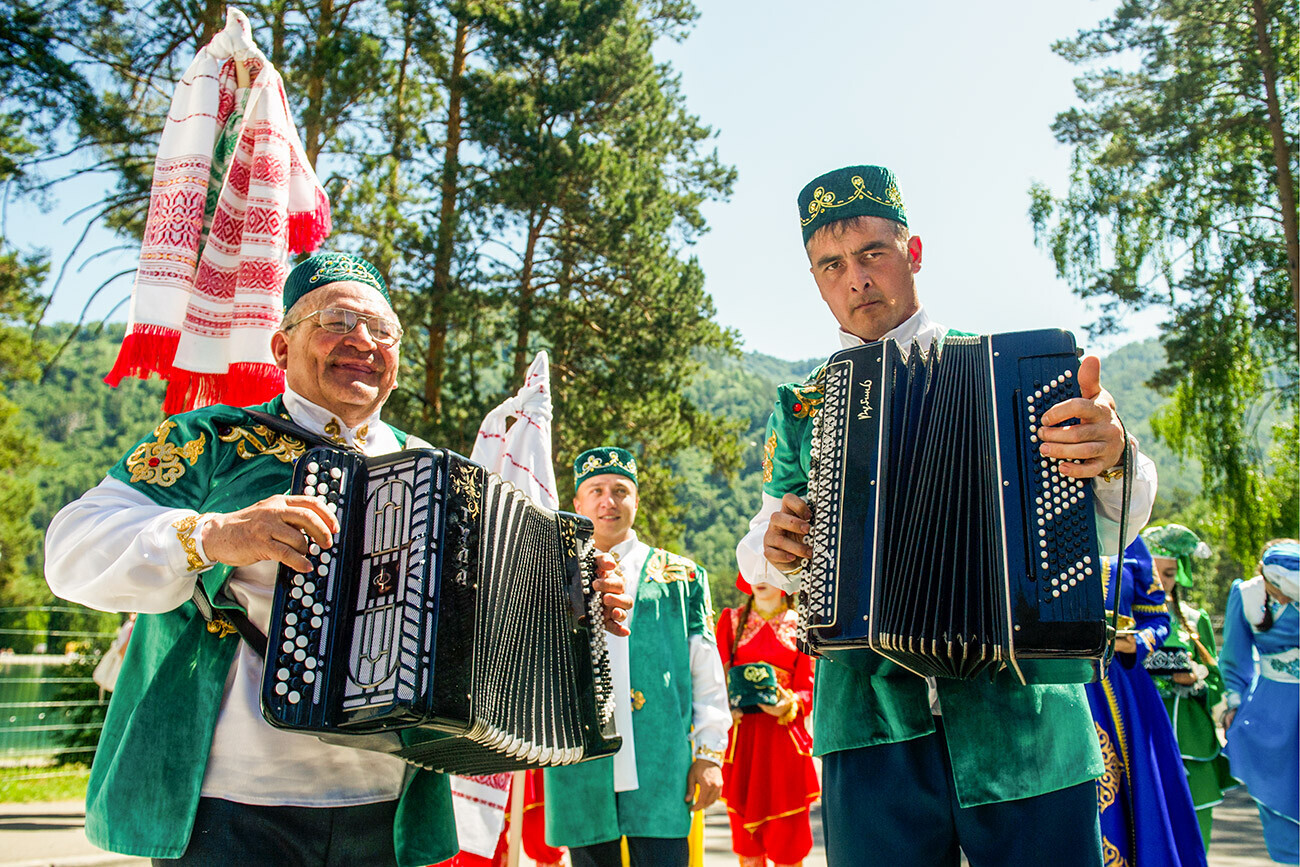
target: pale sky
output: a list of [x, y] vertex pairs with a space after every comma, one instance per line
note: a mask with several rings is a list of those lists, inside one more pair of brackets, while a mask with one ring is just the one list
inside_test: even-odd
[[[679, 69], [689, 109], [717, 131], [716, 145], [723, 160], [737, 167], [738, 180], [731, 200], [705, 206], [710, 230], [696, 247], [721, 323], [738, 331], [744, 348], [792, 360], [826, 355], [838, 348], [833, 319], [817, 296], [800, 239], [795, 200], [800, 187], [820, 173], [852, 163], [879, 163], [895, 170], [913, 229], [924, 241], [923, 269], [918, 277], [921, 299], [935, 320], [968, 331], [989, 332], [1048, 327], [1068, 328], [1085, 344], [1083, 326], [1094, 317], [1055, 275], [1047, 254], [1035, 247], [1027, 216], [1029, 183], [1042, 179], [1057, 193], [1064, 191], [1070, 152], [1055, 143], [1049, 127], [1056, 113], [1074, 104], [1072, 80], [1078, 71], [1049, 51], [1052, 42], [1098, 22], [1114, 10], [1114, 0], [997, 0], [986, 4], [941, 0], [888, 4], [860, 0], [697, 0], [702, 17], [684, 44], [660, 44], [659, 55]], [[57, 266], [76, 234], [60, 222], [80, 205], [67, 189], [50, 215], [9, 205], [6, 228], [12, 241], [52, 248]], [[132, 265], [134, 253], [76, 263], [57, 294], [50, 319], [75, 319], [93, 288], [113, 272]], [[91, 317], [101, 317], [129, 292], [129, 280], [120, 280], [91, 305]], [[1131, 331], [1117, 344], [1154, 335], [1159, 316], [1131, 316]], [[99, 236], [85, 249], [93, 251], [118, 242]]]

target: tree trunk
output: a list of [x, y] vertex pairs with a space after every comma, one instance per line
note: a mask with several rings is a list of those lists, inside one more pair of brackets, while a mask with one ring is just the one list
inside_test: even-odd
[[406, 142], [405, 100], [407, 89], [407, 74], [411, 56], [414, 47], [412, 41], [413, 11], [409, 5], [403, 10], [403, 51], [392, 96], [390, 119], [388, 126], [391, 142], [387, 183], [387, 201], [382, 204], [375, 265], [388, 285], [392, 285], [391, 272], [395, 257], [398, 205], [401, 189], [401, 167], [406, 158], [405, 150]]
[[433, 272], [433, 285], [428, 308], [428, 345], [425, 358], [424, 419], [427, 423], [442, 416], [442, 392], [445, 370], [449, 301], [451, 293], [451, 270], [457, 213], [456, 203], [459, 177], [459, 148], [461, 140], [461, 119], [467, 39], [470, 23], [457, 16], [454, 47], [448, 82], [448, 119], [441, 180], [441, 206]]
[[1277, 89], [1277, 75], [1276, 62], [1269, 37], [1266, 12], [1263, 0], [1252, 0], [1255, 33], [1261, 71], [1263, 75], [1268, 113], [1268, 125], [1272, 140], [1276, 172], [1275, 176], [1282, 216], [1293, 307], [1300, 311], [1300, 232], [1288, 144]]
[[316, 38], [310, 52], [310, 60], [307, 65], [310, 75], [307, 87], [307, 104], [303, 112], [304, 133], [303, 140], [304, 151], [311, 166], [315, 168], [318, 156], [323, 146], [324, 130], [324, 121], [322, 108], [328, 59], [324, 55], [324, 46], [332, 33], [334, 25], [334, 0], [320, 0], [317, 8], [319, 16], [316, 23]]

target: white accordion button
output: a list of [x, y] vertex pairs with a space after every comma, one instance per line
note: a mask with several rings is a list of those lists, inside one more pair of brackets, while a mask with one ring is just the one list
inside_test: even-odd
[[311, 595], [304, 595], [302, 598], [302, 603], [304, 607], [311, 607], [314, 601]]
[[323, 563], [316, 568], [316, 573], [321, 576], [327, 576], [329, 573], [329, 566]]
[[296, 630], [292, 626], [288, 626], [284, 631], [284, 636], [288, 639], [294, 638], [297, 634]]
[[299, 621], [296, 615], [292, 613], [286, 613], [285, 618], [285, 623], [291, 626], [294, 625]]
[[314, 583], [308, 582], [303, 586], [305, 594], [312, 594], [316, 592], [316, 587]]
[[298, 647], [305, 648], [308, 643], [308, 639], [307, 636], [301, 635], [294, 640]]
[[319, 629], [322, 623], [322, 619], [318, 616], [314, 616], [311, 618], [310, 625], [315, 629]]
[[313, 542], [309, 544], [309, 554], [313, 556], [322, 554], [322, 549], [315, 543]]
[[327, 552], [321, 552], [319, 559], [321, 563], [326, 564], [330, 563], [332, 559], [332, 555]]
[[314, 461], [310, 461], [307, 466], [308, 472], [313, 474], [319, 471], [320, 465]]
[[288, 694], [287, 699], [291, 704], [297, 704], [301, 700], [301, 696], [299, 692], [293, 691]]
[[288, 679], [290, 675], [290, 671], [286, 668], [282, 667], [277, 670], [276, 674], [277, 680], [284, 681]]
[[304, 479], [305, 489], [309, 490], [317, 484], [318, 479], [316, 475], [312, 474], [308, 474]]
[[316, 677], [315, 672], [310, 670], [303, 673], [302, 678], [304, 682], [309, 684], [314, 682]]
[[302, 649], [296, 649], [293, 654], [295, 660], [301, 662], [306, 658], [306, 652]]
[[292, 598], [296, 600], [301, 598], [303, 594], [301, 588], [296, 586], [291, 589], [290, 594]]
[[316, 603], [311, 606], [314, 613], [318, 615], [323, 615], [324, 611], [324, 606], [320, 603]]
[[295, 647], [294, 643], [291, 641], [285, 641], [282, 646], [283, 652], [288, 653], [292, 652]]
[[341, 470], [337, 467], [331, 468], [329, 473], [331, 477], [335, 479], [339, 479], [342, 475]]
[[281, 682], [275, 685], [274, 690], [277, 695], [284, 696], [288, 691], [288, 687], [286, 683]]
[[306, 658], [305, 663], [307, 669], [315, 669], [317, 666], [317, 660], [313, 657], [309, 658]]

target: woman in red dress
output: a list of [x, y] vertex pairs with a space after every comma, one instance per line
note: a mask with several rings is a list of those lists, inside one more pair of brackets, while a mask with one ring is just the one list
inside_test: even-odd
[[813, 848], [808, 806], [821, 794], [812, 758], [812, 740], [805, 723], [812, 701], [813, 659], [795, 649], [796, 616], [783, 592], [765, 583], [752, 587], [739, 575], [736, 583], [749, 597], [743, 606], [723, 610], [716, 630], [717, 644], [725, 668], [765, 661], [777, 671], [778, 701], [775, 705], [758, 704], [760, 711], [743, 713], [733, 709], [734, 724], [723, 769], [724, 783], [722, 798], [727, 804], [734, 850], [742, 867], [764, 867], [769, 858], [776, 867], [797, 867]]

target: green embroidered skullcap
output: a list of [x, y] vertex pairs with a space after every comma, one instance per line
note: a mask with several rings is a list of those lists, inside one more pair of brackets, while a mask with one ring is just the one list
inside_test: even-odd
[[286, 313], [303, 297], [311, 291], [336, 282], [355, 281], [371, 287], [378, 291], [391, 307], [391, 300], [384, 280], [376, 267], [366, 260], [353, 254], [343, 253], [320, 253], [307, 258], [292, 269], [286, 280], [283, 295], [283, 308]]
[[798, 196], [799, 215], [804, 243], [821, 227], [840, 220], [860, 216], [882, 217], [907, 226], [905, 207], [894, 174], [889, 169], [879, 166], [862, 165], [846, 167], [819, 176], [805, 186]]
[[621, 448], [610, 446], [600, 446], [581, 453], [574, 462], [575, 490], [589, 477], [604, 474], [615, 474], [622, 475], [638, 484], [636, 461], [630, 452]]
[[728, 672], [727, 685], [730, 707], [737, 710], [756, 709], [758, 705], [776, 706], [780, 700], [777, 677], [774, 667], [768, 663], [761, 662], [733, 666]]
[[1192, 557], [1207, 558], [1212, 553], [1208, 546], [1191, 530], [1183, 525], [1171, 523], [1163, 526], [1149, 527], [1142, 531], [1141, 536], [1152, 556], [1177, 560], [1178, 566], [1176, 580], [1181, 586], [1192, 587]]

